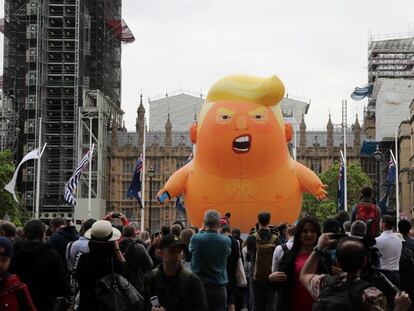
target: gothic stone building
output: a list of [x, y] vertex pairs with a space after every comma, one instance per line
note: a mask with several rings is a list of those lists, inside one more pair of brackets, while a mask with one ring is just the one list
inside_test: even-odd
[[[145, 228], [148, 228], [150, 198], [151, 200], [151, 232], [160, 231], [162, 225], [171, 223], [177, 220], [185, 220], [185, 216], [178, 212], [173, 202], [162, 208], [155, 199], [158, 191], [175, 171], [184, 165], [192, 151], [192, 147], [189, 136], [189, 132], [183, 124], [177, 124], [178, 130], [174, 130], [174, 123], [170, 120], [178, 120], [182, 122], [191, 123], [188, 116], [181, 115], [180, 111], [189, 105], [197, 108], [201, 106], [202, 98], [183, 94], [163, 98], [166, 102], [159, 104], [160, 99], [150, 103], [150, 108], [168, 104], [168, 112], [164, 118], [164, 131], [160, 125], [162, 121], [157, 112], [154, 116], [152, 123], [158, 123], [150, 125], [150, 131], [145, 132], [145, 110], [142, 103], [142, 99], [137, 111], [136, 132], [127, 132], [125, 128], [113, 127], [110, 141], [108, 145], [111, 146], [109, 161], [109, 167], [107, 211], [121, 211], [130, 219], [139, 223], [141, 212], [135, 199], [130, 199], [126, 197], [136, 163], [141, 153], [145, 134], [145, 157], [146, 161], [145, 167], [146, 173], [151, 166], [155, 172], [152, 182], [152, 193], [150, 193], [150, 182], [147, 174], [145, 189]], [[336, 129], [332, 123], [330, 117], [325, 131], [307, 131], [305, 122], [302, 116], [297, 157], [299, 161], [318, 173], [325, 171], [340, 157], [340, 151], [343, 147], [341, 130]], [[347, 153], [349, 162], [360, 162], [361, 128], [357, 119], [348, 133], [348, 146]]]
[[[146, 179], [145, 190], [145, 228], [148, 228], [150, 198], [151, 200], [151, 232], [158, 232], [163, 224], [170, 224], [177, 220], [185, 221], [185, 216], [175, 208], [175, 201], [162, 207], [157, 203], [156, 194], [174, 172], [185, 164], [192, 151], [192, 147], [189, 136], [189, 131], [174, 132], [169, 116], [165, 122], [165, 130], [145, 131], [145, 111], [141, 98], [141, 102], [137, 111], [136, 132], [127, 132], [125, 127], [119, 128], [113, 127], [110, 144], [111, 148], [111, 155], [109, 159], [109, 187], [107, 211], [121, 211], [131, 220], [140, 223], [141, 212], [135, 199], [131, 199], [126, 197], [136, 163], [141, 153], [145, 134], [145, 160]], [[151, 188], [147, 172], [151, 168], [155, 171]], [[149, 192], [152, 187], [152, 193]]]
[[[320, 173], [324, 172], [336, 162], [340, 160], [340, 151], [343, 150], [343, 135], [342, 126], [334, 126], [329, 115], [329, 119], [326, 127], [326, 131], [307, 131], [305, 121], [303, 116], [300, 126], [300, 135], [297, 156], [297, 160], [311, 169], [316, 173]], [[358, 121], [358, 116], [357, 116], [354, 124], [347, 131], [347, 157], [348, 163], [360, 163], [361, 133], [361, 127]]]

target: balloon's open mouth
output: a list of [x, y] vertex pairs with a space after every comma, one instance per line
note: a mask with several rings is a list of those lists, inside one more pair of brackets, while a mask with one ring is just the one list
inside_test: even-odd
[[237, 137], [235, 140], [234, 140], [232, 145], [233, 149], [234, 152], [237, 153], [242, 154], [240, 153], [245, 153], [249, 152], [251, 144], [251, 135], [245, 135]]

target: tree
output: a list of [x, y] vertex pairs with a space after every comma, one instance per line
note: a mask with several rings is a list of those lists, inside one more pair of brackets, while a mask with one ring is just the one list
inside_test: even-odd
[[0, 220], [7, 214], [10, 218], [12, 222], [18, 226], [24, 223], [28, 219], [30, 218], [30, 214], [20, 203], [16, 202], [10, 193], [3, 188], [11, 179], [15, 171], [15, 167], [12, 160], [14, 156], [10, 150], [6, 150], [0, 153]]
[[[321, 202], [317, 201], [314, 197], [308, 194], [304, 194], [302, 213], [314, 216], [322, 221], [329, 217], [333, 217], [336, 213], [339, 172], [339, 164], [337, 161], [333, 166], [319, 176], [322, 182], [328, 186], [328, 195], [326, 199]], [[347, 194], [348, 210], [350, 211], [353, 205], [359, 201], [360, 195], [360, 191], [363, 186], [370, 186], [371, 184], [369, 177], [363, 172], [362, 167], [358, 164], [348, 164], [347, 179]]]

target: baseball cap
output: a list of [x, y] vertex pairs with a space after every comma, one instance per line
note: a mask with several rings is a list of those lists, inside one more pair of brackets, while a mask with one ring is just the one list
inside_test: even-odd
[[0, 256], [9, 257], [10, 259], [13, 255], [13, 246], [10, 240], [4, 237], [0, 237]]
[[171, 234], [167, 235], [165, 235], [161, 240], [159, 246], [160, 249], [164, 249], [166, 248], [170, 249], [178, 247], [184, 247], [184, 245], [180, 239], [175, 235]]

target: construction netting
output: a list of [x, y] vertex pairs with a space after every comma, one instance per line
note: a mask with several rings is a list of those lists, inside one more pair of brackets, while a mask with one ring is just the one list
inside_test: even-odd
[[135, 41], [135, 38], [128, 26], [124, 20], [125, 19], [120, 19], [122, 20], [107, 20], [107, 25], [109, 28], [108, 32], [112, 32], [117, 38], [117, 39], [123, 43], [131, 43]]

